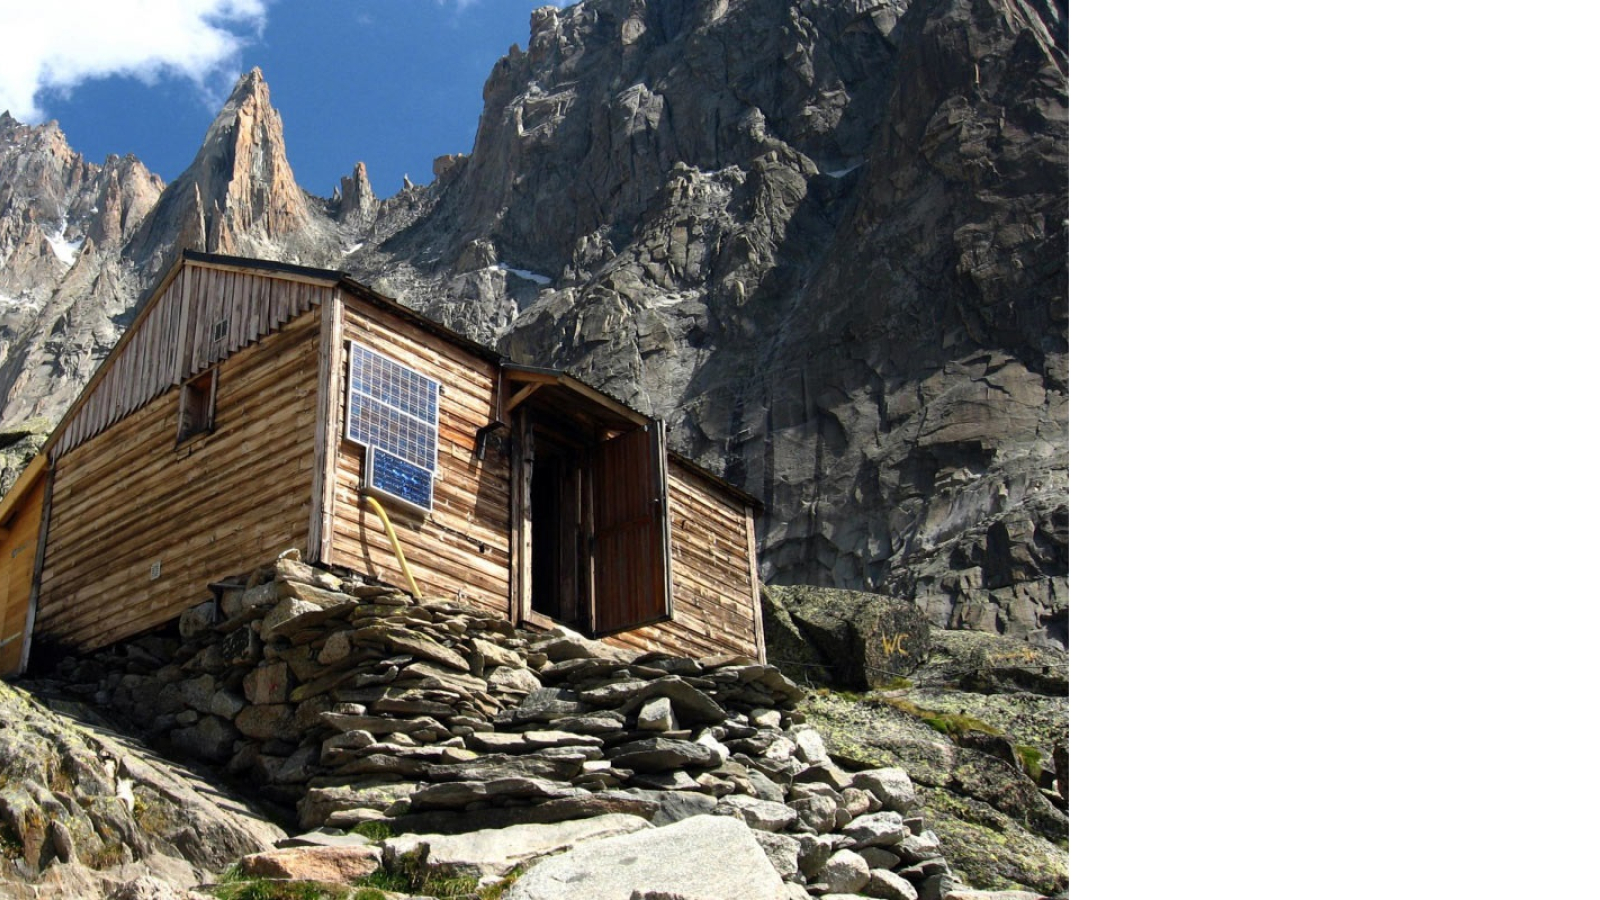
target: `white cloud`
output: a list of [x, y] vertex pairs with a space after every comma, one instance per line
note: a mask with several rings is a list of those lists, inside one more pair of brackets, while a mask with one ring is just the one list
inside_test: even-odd
[[208, 79], [223, 72], [231, 83], [242, 47], [265, 26], [266, 0], [66, 0], [0, 4], [0, 34], [5, 35], [6, 51], [0, 54], [0, 108], [25, 121], [36, 122], [46, 114], [40, 103], [42, 93], [64, 92], [90, 79], [114, 75], [131, 76], [150, 83], [165, 77], [183, 77], [206, 89]]

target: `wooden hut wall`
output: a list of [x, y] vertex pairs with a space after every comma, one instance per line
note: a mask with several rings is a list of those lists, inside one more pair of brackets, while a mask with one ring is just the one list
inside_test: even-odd
[[63, 424], [50, 458], [57, 459], [128, 416], [162, 393], [209, 366], [260, 339], [331, 295], [331, 285], [192, 262], [186, 263], [162, 293], [152, 298], [103, 371], [97, 373], [84, 399]]
[[218, 366], [214, 430], [175, 445], [180, 390], [164, 393], [57, 461], [35, 634], [89, 650], [171, 621], [188, 607], [209, 597], [208, 583], [271, 560], [286, 548], [306, 546], [311, 510], [320, 315], [307, 312], [251, 346], [236, 351]]
[[46, 481], [40, 477], [18, 502], [10, 519], [0, 530], [0, 676], [15, 674], [19, 669], [26, 640], [27, 615], [36, 560], [36, 549]]
[[736, 652], [758, 658], [764, 656], [749, 507], [730, 493], [669, 457], [668, 484], [671, 542], [672, 620], [611, 635], [603, 640], [614, 645], [643, 650], [656, 650], [697, 657]]
[[[426, 518], [392, 504], [384, 504], [422, 594], [456, 598], [509, 616], [510, 590], [510, 459], [495, 441], [481, 462], [474, 458], [476, 431], [494, 419], [498, 366], [361, 299], [345, 295], [342, 338], [365, 345], [440, 382], [440, 456], [434, 484], [434, 508]], [[348, 364], [337, 365], [336, 416], [328, 428], [338, 447], [330, 539], [326, 545], [325, 559], [401, 586], [405, 583], [381, 521], [371, 512], [360, 491], [365, 448], [343, 437]], [[348, 344], [341, 342], [337, 352], [348, 357]]]

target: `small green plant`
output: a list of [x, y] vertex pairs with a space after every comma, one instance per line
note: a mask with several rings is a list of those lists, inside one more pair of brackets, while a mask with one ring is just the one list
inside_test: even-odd
[[1037, 748], [1029, 745], [1018, 744], [1015, 748], [1022, 763], [1024, 771], [1036, 784], [1042, 781], [1043, 775], [1042, 761], [1044, 757], [1043, 752]]
[[354, 884], [360, 888], [397, 893], [410, 893], [412, 881], [404, 875], [381, 868], [370, 874], [356, 879]]
[[393, 868], [381, 869], [356, 881], [357, 886], [385, 891], [441, 898], [458, 897], [474, 893], [477, 885], [476, 879], [470, 876], [459, 876], [427, 868], [424, 853], [419, 850], [399, 857]]
[[246, 878], [225, 884], [219, 883], [213, 890], [214, 896], [221, 900], [343, 900], [346, 892], [332, 893], [323, 886], [313, 882], [295, 881], [279, 881]]
[[877, 689], [882, 690], [907, 690], [913, 688], [914, 684], [909, 678], [902, 676], [895, 676]]
[[479, 900], [500, 900], [509, 888], [528, 868], [529, 864], [525, 862], [517, 865], [499, 880], [490, 885], [479, 890], [478, 895]]
[[820, 697], [831, 697], [848, 702], [860, 702], [864, 700], [864, 695], [859, 693], [845, 690], [824, 687], [816, 689], [814, 693]]
[[463, 897], [474, 893], [477, 886], [477, 879], [470, 876], [448, 876], [435, 874], [424, 878], [413, 892], [427, 896], [441, 898]]
[[92, 869], [101, 870], [113, 867], [127, 861], [127, 848], [119, 842], [113, 841], [105, 841], [95, 850], [86, 856], [85, 862]]
[[380, 821], [366, 821], [358, 824], [349, 830], [353, 833], [363, 836], [373, 841], [381, 841], [393, 837], [395, 833], [388, 823]]
[[976, 732], [992, 735], [1001, 735], [1002, 731], [979, 719], [959, 713], [939, 712], [927, 709], [905, 698], [892, 697], [874, 698], [874, 702], [889, 706], [916, 717], [935, 730], [947, 735], [957, 735], [969, 732]]

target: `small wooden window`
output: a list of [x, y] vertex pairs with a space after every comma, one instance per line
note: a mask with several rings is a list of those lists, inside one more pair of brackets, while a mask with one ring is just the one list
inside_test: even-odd
[[180, 445], [193, 437], [211, 432], [214, 424], [216, 389], [216, 369], [214, 367], [191, 379], [181, 387], [177, 441]]

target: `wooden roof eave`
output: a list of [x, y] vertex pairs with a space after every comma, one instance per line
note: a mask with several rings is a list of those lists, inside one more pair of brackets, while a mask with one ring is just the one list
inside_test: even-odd
[[748, 506], [758, 515], [764, 513], [764, 505], [761, 500], [708, 469], [669, 449], [668, 454], [671, 459], [687, 470], [704, 479], [729, 495]]
[[[643, 427], [650, 421], [650, 417], [574, 377], [560, 371], [520, 365], [512, 363], [502, 363], [506, 381], [519, 385], [561, 388], [588, 404], [602, 409], [613, 418], [634, 426]], [[509, 413], [518, 405], [536, 396], [537, 392], [518, 391], [512, 398], [515, 402], [508, 405], [504, 412]]]
[[148, 317], [155, 304], [154, 300], [165, 293], [187, 262], [186, 255], [181, 252], [168, 267], [156, 284], [142, 295], [135, 305], [136, 315], [131, 323], [98, 366], [84, 387], [58, 421], [38, 453], [38, 457], [48, 457], [64, 432], [66, 424], [70, 423], [106, 376], [115, 360], [119, 358], [135, 333]]
[[135, 305], [136, 315], [58, 422], [39, 452], [39, 456], [46, 456], [52, 452], [67, 424], [76, 416], [154, 309], [156, 298], [165, 294], [182, 270], [190, 265], [251, 273], [267, 273], [281, 278], [328, 286], [338, 285], [349, 279], [343, 273], [288, 264], [211, 254], [184, 249], [174, 259], [155, 284], [141, 296]]

